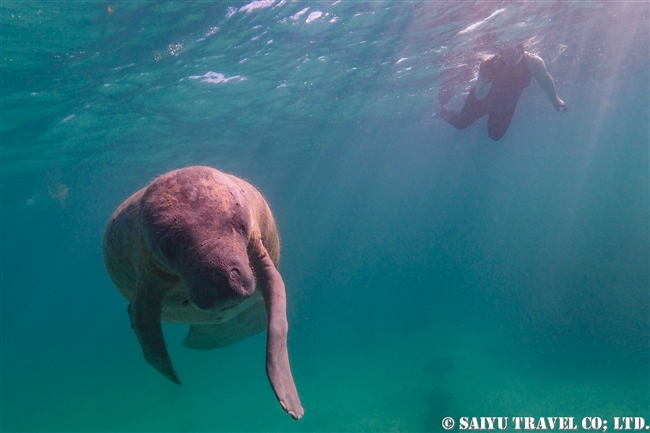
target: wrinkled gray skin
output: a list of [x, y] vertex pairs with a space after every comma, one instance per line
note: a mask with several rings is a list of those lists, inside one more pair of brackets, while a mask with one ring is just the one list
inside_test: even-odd
[[238, 178], [208, 167], [195, 166], [177, 170], [164, 174], [126, 200], [112, 216], [104, 236], [104, 261], [111, 279], [130, 303], [128, 310], [132, 325], [147, 361], [170, 381], [180, 384], [180, 380], [172, 365], [163, 337], [161, 321], [191, 324], [190, 330], [184, 344], [193, 349], [210, 349], [223, 346], [267, 329], [266, 371], [275, 394], [283, 409], [298, 421], [304, 413], [293, 379], [288, 358], [285, 285], [277, 269], [279, 258], [279, 240], [273, 216], [264, 198], [253, 186]]

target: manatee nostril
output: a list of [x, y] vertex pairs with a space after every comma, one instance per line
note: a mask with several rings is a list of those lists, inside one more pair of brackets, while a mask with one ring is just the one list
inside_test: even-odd
[[253, 294], [255, 287], [254, 277], [251, 273], [247, 273], [245, 268], [243, 269], [239, 267], [232, 267], [229, 274], [230, 278], [230, 285], [233, 290], [240, 296], [249, 296]]
[[237, 280], [241, 279], [241, 271], [237, 268], [233, 268], [232, 270], [231, 268], [230, 275], [231, 281], [233, 280]]

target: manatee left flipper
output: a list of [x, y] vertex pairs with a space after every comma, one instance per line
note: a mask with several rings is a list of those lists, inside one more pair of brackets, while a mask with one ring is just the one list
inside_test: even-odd
[[161, 324], [161, 320], [163, 297], [156, 289], [139, 278], [136, 284], [135, 295], [130, 304], [128, 310], [132, 327], [140, 343], [144, 355], [147, 362], [168, 379], [177, 384], [181, 384], [180, 379], [173, 366], [165, 343]]
[[263, 299], [260, 296], [255, 302], [246, 309], [226, 322], [214, 324], [197, 324], [191, 325], [187, 335], [183, 342], [184, 346], [197, 350], [208, 350], [220, 348], [259, 333], [265, 330], [267, 325], [267, 316]]
[[264, 298], [268, 316], [266, 368], [268, 377], [277, 399], [285, 411], [295, 420], [299, 420], [305, 413], [300, 401], [291, 371], [288, 354], [287, 345], [288, 322], [286, 316], [286, 295], [285, 286], [281, 276], [259, 239], [252, 241], [249, 251], [249, 255], [256, 274], [258, 284]]

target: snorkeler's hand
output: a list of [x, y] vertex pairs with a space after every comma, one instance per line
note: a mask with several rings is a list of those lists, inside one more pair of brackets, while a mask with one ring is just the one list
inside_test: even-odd
[[564, 113], [568, 112], [567, 111], [567, 109], [566, 105], [561, 99], [557, 98], [557, 100], [554, 104], [554, 108], [555, 107], [557, 111]]

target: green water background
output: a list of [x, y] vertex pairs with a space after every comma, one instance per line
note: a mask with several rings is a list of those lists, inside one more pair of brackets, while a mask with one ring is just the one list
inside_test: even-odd
[[[444, 416], [603, 416], [650, 416], [648, 204], [648, 3], [563, 2], [547, 3], [473, 2], [339, 2], [206, 2], [2, 2], [2, 370], [1, 431], [439, 431]], [[297, 424], [280, 410], [264, 373], [264, 334], [216, 351], [196, 352], [181, 347], [187, 327], [164, 325], [166, 341], [183, 386], [167, 382], [145, 362], [127, 319], [126, 303], [109, 280], [102, 263], [101, 240], [108, 217], [125, 198], [164, 171], [192, 164], [208, 164], [250, 180], [265, 195], [275, 214], [283, 243], [281, 271], [287, 287], [292, 369], [307, 415]], [[461, 102], [478, 57], [504, 41], [522, 41], [544, 58], [570, 111], [557, 114], [535, 82], [524, 92], [507, 135], [497, 144], [487, 138], [485, 118], [461, 132], [432, 117], [439, 88], [453, 88]], [[200, 80], [211, 71], [231, 79], [218, 84]]]

